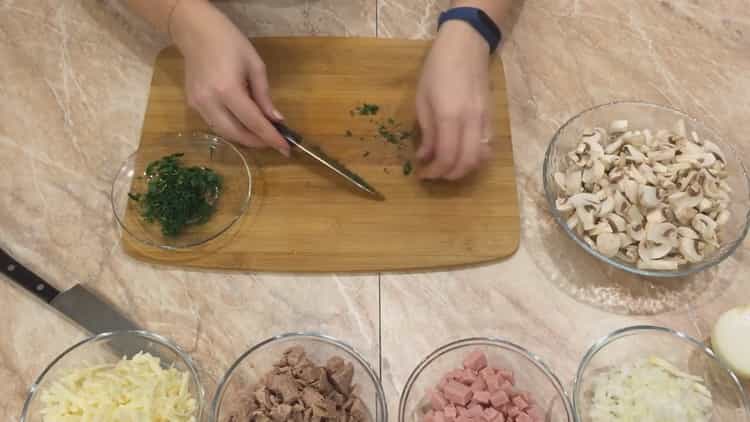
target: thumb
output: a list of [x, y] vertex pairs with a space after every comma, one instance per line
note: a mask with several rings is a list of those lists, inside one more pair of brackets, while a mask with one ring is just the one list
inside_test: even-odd
[[266, 117], [274, 121], [281, 121], [285, 118], [275, 107], [272, 100], [270, 92], [270, 87], [267, 76], [265, 65], [259, 57], [256, 55], [250, 58], [250, 63], [249, 82], [251, 93], [253, 99]]

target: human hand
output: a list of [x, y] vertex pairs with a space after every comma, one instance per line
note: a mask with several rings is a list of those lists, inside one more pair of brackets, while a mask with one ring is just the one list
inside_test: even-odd
[[250, 42], [228, 18], [207, 1], [182, 1], [176, 7], [172, 14], [169, 27], [173, 39], [185, 58], [185, 81], [188, 105], [199, 113], [217, 134], [244, 145], [255, 147], [270, 146], [288, 157], [290, 147], [274, 128], [269, 120], [279, 121], [284, 118], [275, 108], [271, 98], [265, 65]]
[[489, 113], [489, 67], [490, 57], [488, 44], [470, 25], [460, 21], [448, 21], [442, 27], [426, 60], [418, 87], [416, 100], [417, 116], [422, 134], [422, 142], [417, 152], [417, 159], [424, 165], [418, 174], [422, 179], [441, 179], [456, 180], [476, 169], [482, 161], [490, 157], [491, 151], [488, 144], [491, 137], [491, 117]]

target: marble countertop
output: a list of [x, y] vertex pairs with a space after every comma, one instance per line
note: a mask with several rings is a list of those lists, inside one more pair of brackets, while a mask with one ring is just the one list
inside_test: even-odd
[[[512, 258], [494, 264], [468, 269], [424, 273], [310, 276], [192, 271], [154, 266], [134, 261], [122, 252], [108, 197], [115, 167], [137, 147], [155, 55], [167, 42], [112, 0], [0, 0], [0, 203], [0, 245], [61, 289], [82, 281], [114, 302], [148, 329], [172, 338], [196, 358], [209, 393], [232, 361], [253, 343], [280, 332], [314, 329], [342, 339], [359, 349], [381, 373], [393, 419], [401, 390], [412, 368], [430, 351], [454, 338], [476, 335], [505, 336], [542, 356], [568, 385], [585, 350], [596, 339], [619, 327], [639, 323], [665, 324], [705, 340], [715, 316], [733, 305], [750, 302], [747, 284], [749, 241], [720, 266], [696, 276], [668, 281], [643, 279], [612, 270], [580, 250], [555, 226], [542, 197], [541, 169], [544, 150], [556, 128], [580, 109], [616, 99], [636, 99], [671, 105], [703, 119], [736, 144], [742, 156], [750, 157], [750, 72], [750, 22], [745, 1], [641, 0], [539, 0], [519, 2], [512, 35], [502, 49], [508, 90], [522, 219], [522, 246]], [[433, 36], [437, 12], [448, 5], [448, 0], [249, 0], [245, 2], [218, 2], [249, 35], [329, 35], [425, 38]], [[17, 419], [29, 384], [52, 358], [87, 334], [5, 280], [0, 283], [0, 420]]]

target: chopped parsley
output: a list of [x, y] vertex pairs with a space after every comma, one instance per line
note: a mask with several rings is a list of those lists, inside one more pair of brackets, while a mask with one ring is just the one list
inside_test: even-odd
[[411, 161], [406, 161], [403, 165], [403, 166], [402, 170], [404, 175], [407, 176], [412, 173], [413, 167]]
[[378, 105], [374, 104], [363, 103], [361, 106], [357, 106], [353, 111], [354, 113], [349, 114], [358, 114], [364, 116], [372, 116], [377, 114], [380, 108]]
[[352, 135], [353, 135], [351, 130], [347, 130], [345, 133], [346, 136], [348, 137], [352, 137]]
[[178, 153], [170, 155], [149, 163], [145, 171], [147, 186], [146, 192], [140, 193], [128, 193], [129, 198], [138, 203], [140, 214], [148, 222], [159, 222], [163, 235], [172, 237], [180, 234], [186, 226], [205, 223], [214, 212], [222, 187], [222, 177], [209, 168], [195, 166], [187, 167], [182, 164], [180, 159], [184, 154]]

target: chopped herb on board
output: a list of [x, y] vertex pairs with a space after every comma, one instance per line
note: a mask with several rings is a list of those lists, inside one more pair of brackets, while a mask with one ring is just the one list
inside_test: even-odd
[[366, 151], [363, 153], [363, 157], [366, 157], [370, 155], [370, 152], [368, 151]]
[[186, 226], [205, 223], [215, 211], [216, 204], [221, 192], [222, 182], [221, 177], [211, 169], [197, 166], [187, 167], [183, 166], [180, 159], [184, 154], [179, 153], [170, 155], [149, 163], [145, 171], [147, 181], [147, 189], [145, 193], [128, 193], [129, 198], [138, 203], [141, 216], [148, 222], [158, 222], [161, 226], [162, 233], [166, 236], [178, 236]]
[[378, 105], [374, 104], [363, 103], [361, 106], [357, 106], [354, 110], [354, 112], [360, 115], [366, 116], [371, 115], [369, 116], [376, 115], [378, 112], [380, 107]]
[[406, 161], [403, 165], [403, 169], [402, 167], [403, 173], [406, 177], [407, 176], [412, 173], [413, 167], [411, 161]]
[[352, 132], [351, 130], [347, 130], [345, 133], [346, 136], [348, 137], [352, 137]]

